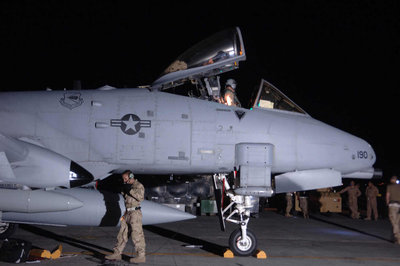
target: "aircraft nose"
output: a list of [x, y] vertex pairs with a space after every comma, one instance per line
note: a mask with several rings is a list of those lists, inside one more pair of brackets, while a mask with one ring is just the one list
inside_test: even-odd
[[370, 155], [369, 158], [371, 162], [371, 166], [375, 164], [374, 163], [376, 162], [376, 154], [373, 148], [370, 144], [368, 144], [369, 152]]
[[376, 161], [376, 154], [372, 146], [367, 142], [363, 140], [362, 139], [362, 144], [360, 148], [357, 152], [357, 157], [358, 159], [362, 159], [367, 163], [369, 167], [372, 167]]

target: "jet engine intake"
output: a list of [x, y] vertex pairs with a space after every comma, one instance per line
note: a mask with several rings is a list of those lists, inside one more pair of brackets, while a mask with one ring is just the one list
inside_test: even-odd
[[69, 178], [70, 188], [82, 186], [82, 185], [87, 184], [93, 181], [94, 178], [92, 174], [90, 173], [85, 169], [73, 161], [71, 161], [69, 174]]

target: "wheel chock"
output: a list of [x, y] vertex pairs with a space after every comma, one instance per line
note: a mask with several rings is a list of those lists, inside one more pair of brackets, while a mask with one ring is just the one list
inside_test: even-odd
[[60, 258], [62, 251], [62, 245], [59, 245], [54, 251], [50, 252], [49, 250], [41, 249], [31, 249], [29, 255], [30, 258], [41, 258], [52, 259], [56, 259]]
[[223, 257], [226, 258], [234, 258], [234, 256], [233, 252], [229, 249], [228, 249], [224, 252]]
[[60, 257], [62, 253], [62, 245], [60, 245], [56, 248], [58, 249], [53, 250], [51, 254], [51, 259], [56, 259], [60, 258]]
[[266, 253], [262, 250], [257, 250], [256, 254], [255, 255], [256, 258], [259, 259], [266, 259], [267, 257]]

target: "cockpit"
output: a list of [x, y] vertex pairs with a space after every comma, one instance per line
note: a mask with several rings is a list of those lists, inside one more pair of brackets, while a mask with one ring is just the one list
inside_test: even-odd
[[[221, 103], [225, 103], [222, 96], [221, 83], [220, 79], [222, 74], [239, 68], [239, 62], [246, 60], [246, 54], [240, 29], [236, 27], [219, 32], [204, 40], [194, 46], [182, 54], [164, 70], [160, 77], [151, 85], [151, 90], [161, 90], [175, 93], [182, 90], [187, 96]], [[269, 82], [262, 80], [257, 92], [252, 100], [251, 109], [269, 109], [306, 114], [303, 109], [298, 106]]]
[[[165, 70], [162, 75], [166, 75], [173, 72], [193, 69], [205, 66], [213, 65], [215, 66], [202, 68], [202, 71], [207, 72], [203, 75], [210, 75], [232, 70], [238, 67], [237, 61], [245, 60], [245, 55], [240, 33], [237, 29], [230, 29], [216, 34], [192, 47], [181, 55], [169, 66]], [[216, 70], [210, 73], [211, 69]]]
[[292, 101], [284, 94], [274, 86], [270, 83], [265, 80], [262, 80], [256, 97], [254, 98], [252, 108], [270, 109], [286, 111], [299, 113], [306, 114], [306, 112]]

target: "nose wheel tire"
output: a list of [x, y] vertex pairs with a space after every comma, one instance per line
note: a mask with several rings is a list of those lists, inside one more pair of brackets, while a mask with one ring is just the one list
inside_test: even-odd
[[15, 231], [17, 228], [17, 224], [9, 223], [4, 223], [0, 222], [0, 239], [5, 239], [12, 235]]
[[252, 256], [255, 252], [257, 248], [257, 240], [254, 234], [249, 230], [248, 229], [246, 235], [247, 233], [246, 239], [242, 239], [242, 232], [240, 228], [239, 228], [232, 232], [230, 236], [229, 241], [229, 246], [231, 250], [235, 255], [240, 256]]

